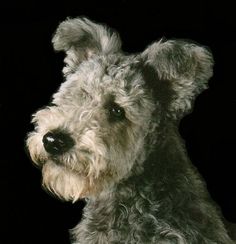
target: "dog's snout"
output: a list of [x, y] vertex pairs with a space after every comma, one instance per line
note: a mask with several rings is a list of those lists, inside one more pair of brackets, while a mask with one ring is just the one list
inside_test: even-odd
[[44, 135], [42, 140], [43, 142], [44, 147], [47, 152], [52, 155], [60, 155], [70, 150], [74, 145], [74, 141], [68, 133], [60, 131], [50, 131]]

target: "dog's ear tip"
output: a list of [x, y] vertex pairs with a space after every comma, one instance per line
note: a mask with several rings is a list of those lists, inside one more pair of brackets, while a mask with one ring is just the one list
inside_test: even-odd
[[171, 99], [170, 106], [171, 114], [175, 114], [179, 117], [181, 117], [188, 112], [191, 111], [193, 101], [203, 90], [207, 89], [208, 80], [210, 79], [213, 74], [213, 65], [214, 63], [212, 54], [208, 48], [192, 42], [184, 40], [160, 40], [150, 45], [141, 55], [142, 57], [148, 65], [152, 66], [157, 74], [158, 79], [168, 82], [170, 84], [169, 89], [172, 89], [175, 95]]
[[85, 17], [79, 18], [70, 18], [60, 23], [52, 39], [53, 46], [56, 51], [65, 51], [67, 55], [65, 62], [69, 68], [70, 66], [72, 71], [75, 67], [71, 67], [77, 65], [86, 59], [90, 58], [93, 54], [97, 54], [110, 55], [108, 54], [119, 52], [121, 48], [121, 41], [119, 35], [106, 26], [96, 23], [92, 21]]

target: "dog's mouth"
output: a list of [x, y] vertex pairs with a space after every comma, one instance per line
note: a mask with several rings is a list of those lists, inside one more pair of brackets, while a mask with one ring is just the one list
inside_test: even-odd
[[32, 133], [27, 142], [27, 146], [30, 153], [30, 157], [33, 162], [35, 166], [42, 170], [46, 168], [50, 169], [49, 165], [64, 171], [71, 172], [82, 178], [92, 178], [90, 177], [99, 178], [100, 172], [104, 172], [109, 164], [109, 159], [103, 157], [108, 154], [104, 153], [105, 149], [95, 151], [87, 145], [80, 143], [75, 143], [74, 146], [67, 151], [62, 153], [56, 153], [50, 149], [49, 151], [49, 145], [45, 146], [44, 141], [47, 139], [49, 142], [51, 139], [50, 134], [43, 140], [41, 136], [36, 133]]
[[[58, 158], [53, 157], [49, 157], [49, 160], [47, 160], [57, 165], [58, 166], [62, 167], [66, 167], [66, 165], [63, 161]], [[45, 163], [48, 161], [43, 162]]]
[[89, 166], [91, 163], [89, 159], [89, 151], [87, 151], [87, 155], [85, 155], [85, 152], [81, 153], [78, 156], [77, 154], [73, 155], [72, 154], [68, 155], [55, 156], [49, 155], [48, 156], [46, 159], [39, 159], [37, 163], [41, 169], [48, 163], [54, 164], [55, 165], [67, 171], [69, 171], [75, 173], [79, 176], [83, 176], [84, 177], [88, 176], [89, 172]]

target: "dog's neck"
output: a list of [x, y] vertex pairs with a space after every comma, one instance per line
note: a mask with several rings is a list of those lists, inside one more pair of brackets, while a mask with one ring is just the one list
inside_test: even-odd
[[[184, 145], [178, 141], [182, 139], [174, 134], [171, 135], [153, 150], [150, 154], [147, 161], [144, 162], [142, 173], [134, 174], [115, 185], [112, 186], [97, 197], [88, 199], [84, 211], [82, 223], [75, 228], [74, 233], [82, 239], [91, 237], [90, 229], [96, 230], [94, 234], [98, 239], [102, 235], [110, 235], [110, 233], [117, 234], [112, 232], [115, 229], [120, 231], [124, 240], [129, 237], [129, 233], [133, 231], [133, 226], [129, 223], [135, 223], [138, 232], [145, 231], [143, 243], [151, 243], [151, 239], [156, 230], [156, 226], [154, 222], [158, 216], [158, 221], [162, 221], [166, 218], [166, 214], [172, 216], [173, 221], [179, 218], [178, 212], [173, 210], [177, 205], [179, 209], [194, 208], [194, 200], [201, 198], [205, 198], [207, 194], [199, 180], [198, 174], [191, 165], [184, 150]], [[150, 222], [143, 222], [143, 215], [148, 213], [148, 216], [155, 216], [148, 218]], [[198, 208], [196, 208], [196, 216], [204, 216]], [[189, 202], [183, 199], [193, 199]], [[133, 172], [138, 172], [135, 168]], [[165, 227], [165, 223], [162, 223], [164, 227]], [[177, 145], [180, 145], [178, 149]]]
[[[119, 203], [129, 201], [137, 195], [142, 195], [146, 197], [150, 196], [157, 199], [160, 198], [160, 194], [170, 194], [175, 192], [176, 182], [182, 185], [182, 191], [189, 192], [189, 187], [196, 190], [194, 191], [199, 193], [199, 189], [196, 189], [200, 187], [202, 193], [203, 186], [199, 184], [198, 180], [199, 176], [197, 171], [196, 171], [186, 155], [184, 144], [178, 134], [178, 132], [173, 130], [168, 137], [165, 138], [155, 146], [147, 159], [143, 164], [143, 169], [140, 174], [140, 165], [138, 171], [134, 168], [131, 176], [112, 186], [98, 196], [88, 200], [88, 205], [93, 204], [97, 205], [100, 204], [102, 205], [107, 202], [111, 202], [116, 203], [114, 199], [118, 199]], [[193, 173], [197, 177], [192, 178]]]

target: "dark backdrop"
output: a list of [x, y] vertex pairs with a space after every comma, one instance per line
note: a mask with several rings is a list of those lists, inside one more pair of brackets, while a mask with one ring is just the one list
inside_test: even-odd
[[31, 114], [47, 103], [62, 81], [61, 71], [63, 63], [63, 54], [54, 54], [51, 43], [51, 37], [59, 22], [67, 17], [86, 16], [98, 22], [105, 23], [114, 28], [119, 32], [123, 41], [123, 49], [128, 52], [136, 52], [141, 51], [150, 43], [162, 37], [192, 39], [211, 48], [215, 59], [214, 76], [210, 81], [210, 88], [198, 97], [193, 113], [185, 117], [181, 123], [180, 131], [186, 142], [190, 158], [197, 167], [207, 182], [208, 188], [214, 200], [220, 205], [225, 216], [229, 221], [236, 222], [236, 199], [235, 152], [236, 122], [235, 67], [236, 46], [235, 27], [236, 21], [234, 7], [230, 2], [225, 1], [221, 3], [205, 1], [152, 1], [130, 1], [126, 0], [114, 1], [103, 1], [79, 0], [72, 2], [68, 0], [55, 2], [43, 0], [39, 1], [8, 1], [0, 7], [0, 58], [1, 77], [0, 82], [0, 130], [1, 140], [0, 149], [1, 155], [0, 166], [0, 215], [1, 228], [0, 233], [0, 243], [7, 244], [63, 244], [69, 243], [68, 229], [73, 227], [80, 219], [83, 202], [74, 204], [66, 203], [54, 198], [43, 191], [40, 186], [41, 174], [31, 163], [25, 152], [24, 143], [26, 134], [34, 128], [30, 124]]

